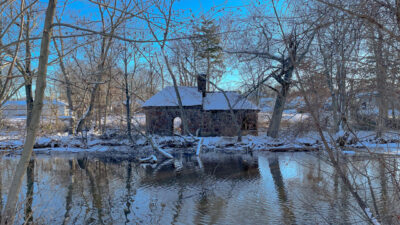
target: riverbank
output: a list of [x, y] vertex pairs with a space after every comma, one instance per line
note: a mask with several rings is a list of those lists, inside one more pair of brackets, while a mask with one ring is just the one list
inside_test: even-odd
[[[203, 137], [177, 136], [168, 137], [164, 136], [153, 136], [152, 140], [157, 147], [168, 153], [173, 154], [176, 152], [183, 153], [196, 153], [200, 140], [201, 142], [201, 152], [241, 153], [245, 153], [261, 151], [278, 152], [292, 152], [317, 151], [323, 148], [318, 134], [314, 132], [310, 132], [300, 136], [294, 136], [282, 133], [280, 138], [271, 138], [262, 133], [258, 136], [243, 136], [242, 141], [237, 143], [237, 137]], [[39, 154], [62, 153], [99, 153], [104, 152], [111, 153], [130, 154], [136, 157], [145, 157], [153, 154], [158, 156], [146, 138], [139, 136], [135, 138], [135, 142], [131, 143], [126, 137], [114, 133], [110, 133], [101, 135], [95, 132], [91, 131], [85, 137], [79, 136], [68, 135], [68, 133], [59, 133], [54, 135], [38, 137], [34, 147], [34, 153]], [[375, 138], [373, 132], [363, 131], [357, 133], [357, 142], [354, 137], [348, 137], [348, 143], [343, 147], [344, 153], [349, 152], [364, 152], [373, 151], [378, 153], [400, 155], [400, 137], [399, 133], [389, 132], [379, 139]], [[20, 154], [23, 147], [23, 135], [13, 133], [5, 134], [4, 132], [0, 138], [0, 150], [12, 154]], [[331, 137], [327, 134], [325, 134], [331, 144], [335, 141], [335, 137]]]
[[[289, 137], [276, 139], [268, 137], [264, 134], [257, 136], [244, 136], [241, 142], [237, 142], [237, 137], [208, 137], [172, 136], [168, 137], [164, 136], [152, 136], [152, 140], [159, 148], [168, 150], [173, 149], [182, 151], [183, 150], [195, 151], [198, 146], [200, 139], [202, 139], [202, 151], [257, 151], [315, 151], [319, 146], [319, 140], [311, 136], [295, 137]], [[91, 152], [114, 151], [119, 151], [126, 148], [145, 149], [151, 146], [146, 138], [138, 136], [133, 144], [126, 138], [117, 134], [100, 135], [94, 132], [90, 132], [86, 137], [68, 135], [67, 133], [60, 133], [55, 135], [38, 137], [34, 147], [34, 152], [49, 151], [78, 152]], [[3, 134], [0, 139], [0, 149], [6, 151], [18, 151], [22, 149], [23, 145], [23, 136], [14, 134], [8, 135]]]

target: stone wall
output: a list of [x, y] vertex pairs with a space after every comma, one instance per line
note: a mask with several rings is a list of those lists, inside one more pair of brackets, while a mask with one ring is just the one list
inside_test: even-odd
[[[173, 122], [176, 117], [182, 118], [181, 116], [179, 107], [148, 107], [144, 109], [146, 117], [146, 131], [150, 134], [154, 134], [170, 136], [173, 135]], [[195, 106], [193, 107], [184, 107], [185, 113], [187, 119], [188, 127], [189, 131], [193, 134], [195, 134], [197, 129], [201, 126], [201, 106]]]
[[[195, 106], [193, 107], [184, 107], [186, 118], [187, 118], [188, 128], [191, 133], [195, 135], [197, 130], [200, 129], [200, 136], [236, 136], [237, 134], [236, 126], [229, 111], [203, 111], [201, 106]], [[148, 107], [144, 109], [146, 117], [146, 129], [148, 133], [162, 135], [173, 135], [173, 123], [175, 117], [180, 117], [181, 119], [179, 107]], [[242, 129], [242, 134], [244, 135], [248, 134], [257, 135], [257, 119], [258, 121], [257, 111], [251, 110], [235, 110], [236, 117]]]
[[[205, 111], [203, 115], [203, 124], [201, 132], [201, 136], [237, 136], [237, 129], [230, 112], [228, 111]], [[235, 110], [234, 112], [236, 116], [238, 122], [241, 127], [243, 135], [250, 134], [257, 135], [257, 124], [258, 120], [257, 111], [251, 110]]]

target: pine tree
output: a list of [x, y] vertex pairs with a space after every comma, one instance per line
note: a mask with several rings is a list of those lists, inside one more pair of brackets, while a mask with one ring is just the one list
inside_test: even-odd
[[[198, 61], [197, 67], [199, 72], [207, 74], [208, 78], [215, 83], [218, 83], [222, 76], [225, 69], [223, 58], [223, 53], [221, 45], [221, 39], [219, 33], [219, 26], [215, 25], [214, 20], [207, 19], [203, 17], [201, 23], [199, 27], [195, 27], [195, 41], [193, 42], [193, 46], [196, 53], [197, 63]], [[208, 82], [207, 90], [210, 90], [210, 86]]]

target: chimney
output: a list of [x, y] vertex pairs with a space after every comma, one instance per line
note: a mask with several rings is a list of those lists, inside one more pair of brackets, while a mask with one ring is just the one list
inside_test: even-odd
[[205, 97], [206, 93], [207, 76], [206, 74], [199, 74], [197, 77], [197, 81], [198, 91], [201, 92], [202, 92], [202, 96]]

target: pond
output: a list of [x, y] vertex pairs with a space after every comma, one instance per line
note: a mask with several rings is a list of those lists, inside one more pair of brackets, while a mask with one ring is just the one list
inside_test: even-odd
[[[175, 159], [153, 165], [139, 164], [127, 158], [105, 157], [80, 154], [48, 155], [37, 155], [30, 163], [24, 183], [18, 207], [17, 224], [32, 221], [36, 224], [312, 224], [339, 223], [364, 224], [362, 214], [352, 197], [330, 165], [317, 153], [259, 153], [255, 155], [206, 153], [199, 158], [188, 154], [178, 154]], [[372, 174], [376, 174], [378, 178], [373, 180], [373, 185], [376, 190], [375, 199], [379, 208], [390, 216], [393, 210], [388, 204], [391, 197], [390, 179], [383, 173], [380, 161], [363, 157], [348, 156], [340, 163], [351, 164], [348, 173], [357, 167], [366, 168]], [[19, 159], [15, 156], [1, 158], [1, 179], [0, 187], [2, 199], [0, 203], [4, 206], [7, 197], [6, 192], [11, 182], [13, 171]], [[359, 191], [369, 199], [368, 187], [360, 186]], [[381, 220], [390, 224], [395, 218], [388, 216]], [[351, 176], [361, 184], [365, 185], [361, 178]], [[397, 159], [386, 159], [391, 162]]]

